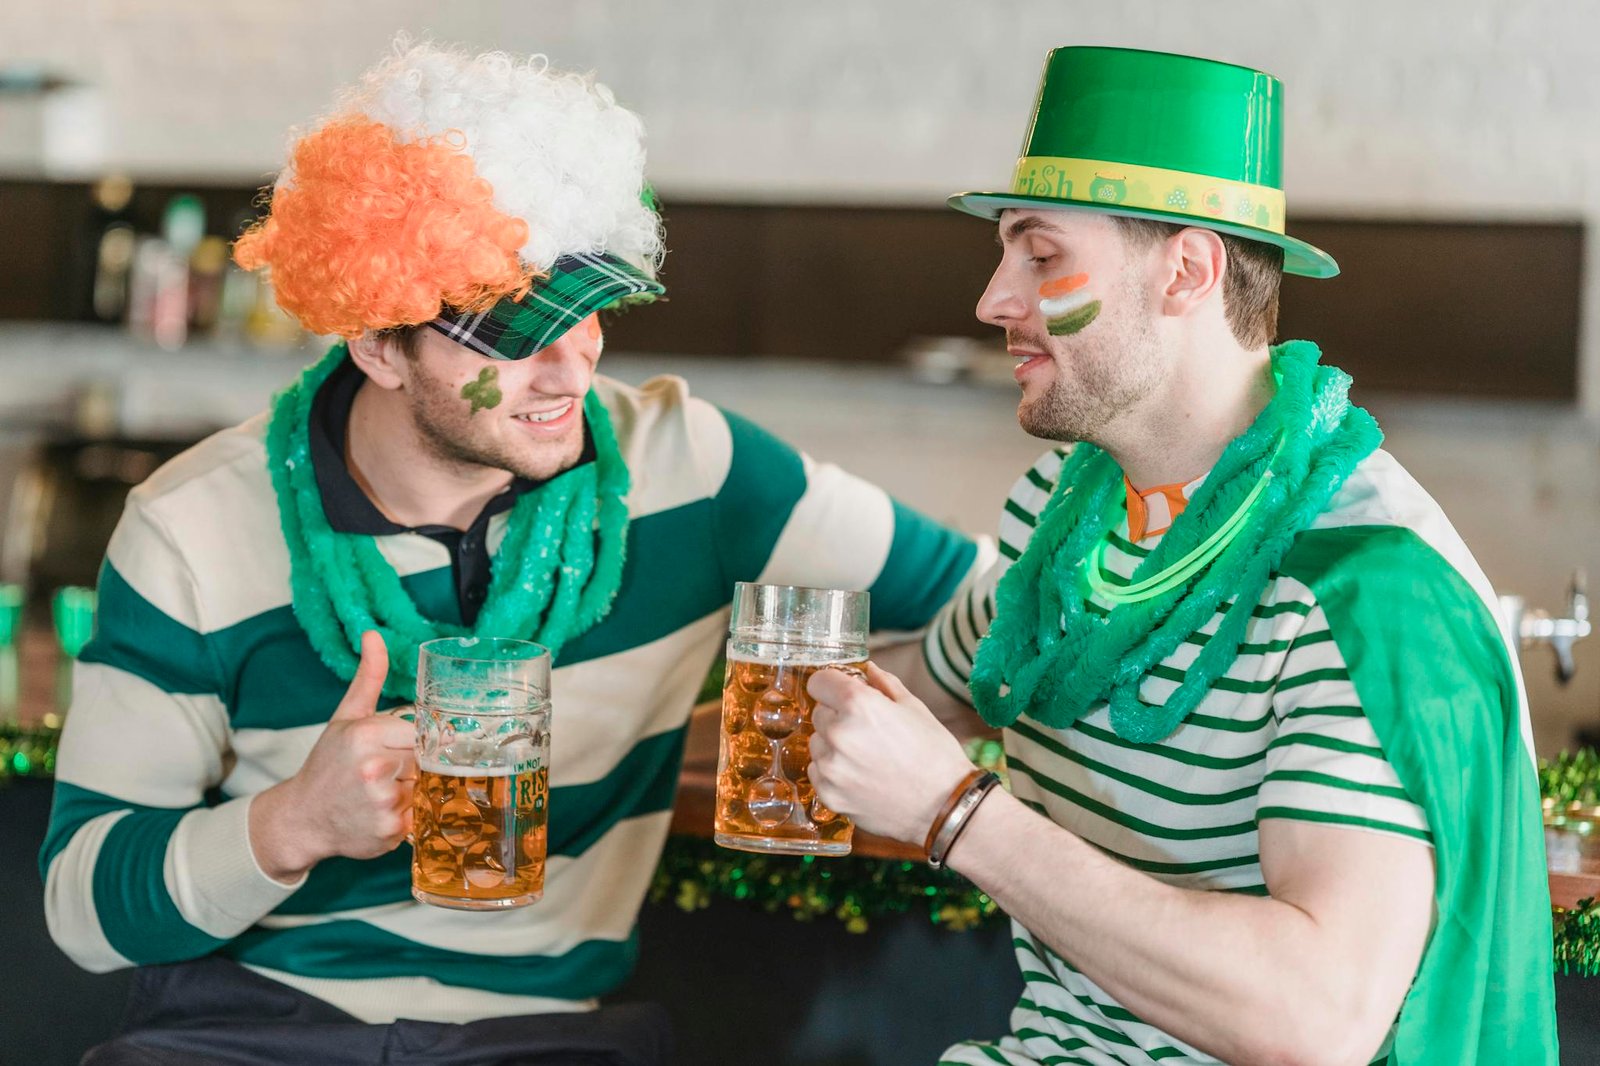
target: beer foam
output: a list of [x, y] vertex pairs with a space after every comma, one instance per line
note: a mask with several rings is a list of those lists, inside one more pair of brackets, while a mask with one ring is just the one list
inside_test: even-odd
[[825, 667], [832, 666], [860, 668], [869, 657], [864, 651], [857, 657], [841, 650], [799, 646], [783, 647], [780, 653], [771, 656], [755, 654], [729, 654], [728, 662], [777, 667]]
[[520, 773], [534, 772], [538, 766], [533, 766], [520, 770], [514, 765], [500, 765], [483, 767], [451, 765], [431, 760], [418, 760], [419, 770], [441, 776], [456, 777], [485, 777], [489, 778], [512, 777]]

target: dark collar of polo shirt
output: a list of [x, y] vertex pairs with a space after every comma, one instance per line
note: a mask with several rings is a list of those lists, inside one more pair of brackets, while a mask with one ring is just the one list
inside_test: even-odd
[[[491, 574], [487, 529], [490, 518], [510, 509], [521, 495], [546, 483], [516, 476], [506, 490], [490, 499], [466, 531], [442, 525], [407, 527], [387, 519], [352, 477], [345, 460], [347, 428], [353, 400], [367, 377], [348, 359], [333, 372], [314, 397], [308, 430], [311, 456], [325, 514], [332, 530], [376, 536], [404, 533], [421, 534], [441, 544], [449, 551], [462, 622], [473, 625], [486, 597]], [[577, 465], [595, 461], [595, 447], [586, 422], [583, 449]]]

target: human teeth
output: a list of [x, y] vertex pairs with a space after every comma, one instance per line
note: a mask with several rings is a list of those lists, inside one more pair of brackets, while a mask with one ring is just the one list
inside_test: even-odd
[[571, 409], [573, 403], [569, 402], [562, 407], [548, 411], [514, 416], [519, 420], [532, 423], [546, 423], [562, 417]]

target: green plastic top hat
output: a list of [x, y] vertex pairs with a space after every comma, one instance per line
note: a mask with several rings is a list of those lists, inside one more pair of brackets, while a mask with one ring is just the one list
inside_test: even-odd
[[1086, 209], [1202, 227], [1283, 248], [1285, 272], [1319, 279], [1336, 275], [1339, 267], [1329, 254], [1285, 234], [1285, 203], [1281, 178], [1283, 85], [1274, 77], [1253, 69], [1187, 56], [1116, 48], [1063, 47], [1048, 55], [1031, 123], [1009, 192], [966, 192], [949, 198], [950, 207], [993, 220], [1006, 208]]

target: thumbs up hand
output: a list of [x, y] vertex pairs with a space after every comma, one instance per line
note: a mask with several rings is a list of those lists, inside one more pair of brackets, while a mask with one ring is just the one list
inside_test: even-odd
[[253, 798], [249, 814], [250, 840], [258, 865], [273, 881], [295, 883], [320, 861], [328, 857], [373, 858], [395, 849], [411, 829], [413, 788], [416, 777], [413, 723], [391, 714], [376, 713], [388, 667], [388, 653], [379, 634], [371, 630], [362, 636], [360, 666], [346, 693], [297, 773]]

